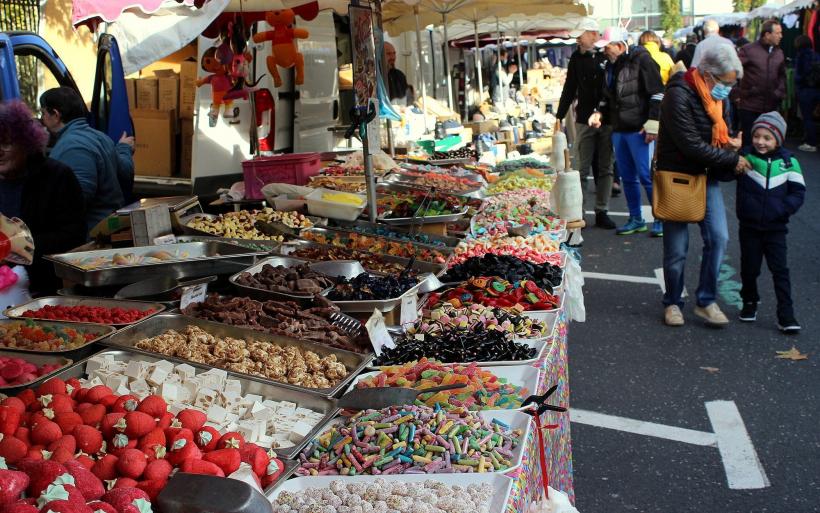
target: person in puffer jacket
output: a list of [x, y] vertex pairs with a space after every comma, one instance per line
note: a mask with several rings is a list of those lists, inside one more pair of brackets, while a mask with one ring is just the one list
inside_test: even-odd
[[786, 122], [778, 112], [769, 112], [758, 117], [752, 128], [752, 146], [743, 151], [753, 169], [738, 178], [737, 187], [736, 211], [739, 222], [739, 239], [741, 251], [741, 270], [743, 307], [740, 316], [740, 321], [751, 322], [756, 320], [757, 305], [760, 300], [757, 283], [764, 255], [773, 278], [777, 305], [778, 328], [785, 333], [797, 333], [801, 327], [795, 318], [791, 295], [786, 243], [787, 225], [790, 216], [796, 213], [803, 203], [806, 189], [802, 172], [798, 160], [782, 147], [787, 128]]

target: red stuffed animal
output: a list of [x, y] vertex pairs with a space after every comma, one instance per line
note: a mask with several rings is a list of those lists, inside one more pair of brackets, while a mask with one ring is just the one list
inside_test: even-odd
[[265, 21], [274, 29], [258, 33], [252, 37], [255, 43], [272, 42], [272, 53], [267, 59], [267, 67], [273, 77], [275, 86], [281, 88], [282, 82], [277, 66], [285, 68], [295, 67], [295, 85], [301, 85], [304, 81], [304, 58], [297, 48], [295, 39], [305, 39], [309, 37], [309, 32], [304, 29], [294, 28], [295, 13], [291, 8], [266, 12]]

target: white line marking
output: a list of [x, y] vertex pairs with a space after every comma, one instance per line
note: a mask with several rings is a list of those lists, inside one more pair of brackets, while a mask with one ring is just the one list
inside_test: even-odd
[[643, 283], [655, 285], [658, 285], [658, 281], [656, 277], [648, 277], [624, 275], [592, 272], [584, 271], [583, 274], [584, 278], [597, 279], [635, 283]]
[[[642, 205], [641, 209], [644, 220], [648, 223], [654, 222], [654, 218], [652, 214], [652, 210], [651, 206]], [[630, 216], [629, 212], [608, 212], [608, 216], [624, 217], [628, 217]], [[585, 211], [585, 215], [595, 215], [595, 211]]]
[[[630, 213], [626, 212], [608, 212], [609, 217], [610, 216], [623, 217], [628, 217]], [[586, 211], [585, 214], [588, 215], [594, 215], [596, 211]]]
[[648, 436], [676, 441], [702, 446], [716, 446], [717, 438], [715, 434], [632, 419], [571, 408], [570, 413], [572, 422]]
[[[657, 268], [653, 271], [663, 294], [665, 294], [665, 283], [663, 269], [661, 266], [661, 268]], [[682, 297], [687, 297], [688, 293], [685, 285], [682, 293]]]
[[728, 484], [730, 489], [757, 489], [769, 487], [770, 483], [752, 443], [736, 405], [733, 401], [712, 401], [704, 403], [717, 440], [717, 446], [722, 458], [727, 477]]

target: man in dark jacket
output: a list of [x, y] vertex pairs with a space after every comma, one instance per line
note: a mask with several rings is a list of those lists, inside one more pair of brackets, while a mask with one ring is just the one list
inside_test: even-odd
[[[609, 62], [605, 71], [602, 101], [589, 120], [590, 126], [599, 127], [607, 121], [613, 126], [613, 147], [623, 189], [629, 208], [630, 217], [625, 225], [617, 229], [616, 233], [624, 235], [648, 231], [641, 210], [641, 185], [646, 192], [647, 198], [651, 203], [652, 187], [650, 168], [650, 151], [658, 130], [658, 117], [664, 89], [659, 68], [647, 50], [642, 47], [627, 48], [625, 31], [610, 26], [596, 46], [603, 47]], [[662, 222], [656, 221], [653, 225], [651, 235], [657, 237], [663, 236]]]
[[575, 109], [576, 133], [575, 147], [577, 156], [577, 165], [583, 177], [587, 176], [597, 150], [598, 162], [594, 168], [596, 189], [595, 210], [595, 226], [606, 229], [614, 229], [615, 225], [608, 215], [609, 199], [611, 195], [613, 179], [612, 126], [605, 122], [598, 128], [591, 127], [587, 122], [601, 100], [604, 74], [605, 57], [593, 47], [600, 36], [596, 22], [582, 26], [577, 37], [577, 48], [570, 58], [567, 70], [567, 77], [561, 96], [557, 113], [559, 131], [560, 123], [566, 116], [573, 101], [577, 100], [577, 105]]
[[698, 42], [696, 34], [689, 34], [687, 37], [685, 46], [677, 54], [674, 58], [675, 62], [682, 62], [687, 69], [691, 67], [694, 54]]
[[784, 52], [778, 47], [782, 38], [782, 27], [779, 22], [773, 20], [763, 23], [758, 41], [742, 47], [738, 54], [744, 69], [744, 79], [740, 82], [738, 102], [740, 123], [742, 131], [744, 147], [751, 145], [752, 135], [751, 128], [757, 118], [763, 113], [778, 110], [786, 93], [786, 75]]

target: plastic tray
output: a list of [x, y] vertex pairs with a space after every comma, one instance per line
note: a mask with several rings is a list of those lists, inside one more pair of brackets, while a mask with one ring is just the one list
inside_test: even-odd
[[328, 201], [322, 199], [323, 193], [340, 193], [333, 190], [318, 188], [306, 196], [307, 208], [310, 213], [317, 216], [350, 221], [357, 219], [361, 214], [367, 205], [367, 201], [365, 195], [349, 193], [344, 194], [353, 194], [362, 199], [362, 204], [358, 206], [342, 204]]
[[24, 389], [37, 387], [45, 381], [57, 375], [73, 364], [73, 360], [62, 356], [54, 356], [43, 354], [33, 354], [29, 353], [23, 354], [11, 351], [0, 351], [0, 357], [19, 358], [27, 361], [38, 366], [46, 364], [57, 363], [61, 364], [61, 367], [53, 371], [25, 384], [17, 385], [0, 386], [0, 393], [10, 396], [15, 395]]
[[[183, 331], [189, 325], [197, 326], [211, 334], [218, 337], [228, 337], [244, 340], [259, 340], [277, 344], [281, 346], [295, 346], [315, 353], [322, 357], [333, 354], [348, 369], [348, 375], [332, 388], [318, 389], [298, 386], [276, 381], [260, 376], [238, 373], [233, 373], [253, 381], [258, 381], [297, 391], [328, 397], [333, 397], [345, 389], [348, 383], [370, 363], [373, 354], [360, 354], [290, 338], [181, 315], [165, 313], [153, 317], [143, 322], [122, 330], [104, 341], [105, 345], [128, 350], [157, 357], [158, 353], [137, 349], [135, 344], [143, 339], [158, 336], [169, 330]], [[191, 361], [166, 355], [159, 355], [160, 359], [195, 364]]]
[[290, 257], [274, 256], [260, 261], [255, 265], [233, 275], [228, 280], [235, 288], [251, 297], [264, 300], [271, 299], [278, 300], [293, 301], [301, 304], [312, 303], [314, 294], [285, 293], [272, 291], [265, 289], [243, 285], [237, 282], [240, 275], [246, 273], [253, 275], [259, 274], [265, 265], [291, 267], [309, 263], [309, 261]]
[[[7, 318], [19, 319], [50, 320], [41, 318], [23, 317], [23, 313], [29, 310], [37, 310], [46, 306], [76, 306], [99, 307], [147, 310], [153, 308], [153, 312], [133, 322], [112, 324], [112, 326], [128, 326], [142, 321], [165, 310], [165, 306], [160, 303], [100, 298], [84, 297], [51, 296], [49, 297], [42, 297], [21, 305], [7, 309], [4, 314]], [[77, 324], [80, 321], [60, 320], [62, 322]]]
[[439, 482], [451, 486], [467, 487], [472, 484], [490, 484], [493, 488], [492, 500], [482, 509], [474, 513], [504, 513], [513, 485], [513, 480], [501, 474], [493, 473], [471, 473], [467, 474], [412, 474], [377, 476], [364, 475], [350, 476], [314, 476], [298, 477], [281, 482], [270, 492], [266, 492], [266, 496], [274, 503], [279, 494], [285, 491], [293, 493], [303, 492], [309, 488], [326, 488], [334, 481], [342, 480], [346, 483], [372, 483], [379, 479], [389, 482], [398, 482], [410, 484], [418, 484], [430, 480]]
[[82, 333], [93, 332], [98, 334], [97, 337], [78, 347], [55, 351], [42, 351], [8, 347], [0, 345], [0, 350], [25, 353], [46, 354], [51, 354], [63, 356], [77, 360], [85, 356], [79, 357], [76, 355], [89, 348], [93, 344], [102, 340], [116, 331], [115, 327], [107, 326], [102, 324], [84, 323], [77, 323], [56, 321], [6, 319], [0, 321], [0, 328], [7, 325], [31, 322], [36, 325], [44, 328], [67, 329], [72, 329]]
[[[271, 400], [296, 402], [297, 406], [309, 409], [323, 414], [323, 418], [305, 437], [292, 447], [274, 449], [280, 458], [292, 459], [316, 436], [322, 432], [330, 421], [337, 416], [339, 410], [331, 399], [322, 397], [312, 394], [288, 389], [245, 378], [240, 374], [228, 371], [228, 376], [232, 379], [237, 379], [241, 385], [242, 395], [255, 394]], [[162, 360], [172, 361], [175, 359], [153, 356], [138, 351], [121, 349], [107, 349], [55, 373], [59, 377], [64, 379], [87, 376], [85, 369], [90, 358], [106, 354], [113, 355], [115, 360], [155, 362]], [[211, 366], [195, 363], [188, 363], [200, 372], [208, 370]], [[266, 451], [270, 447], [263, 447]]]

